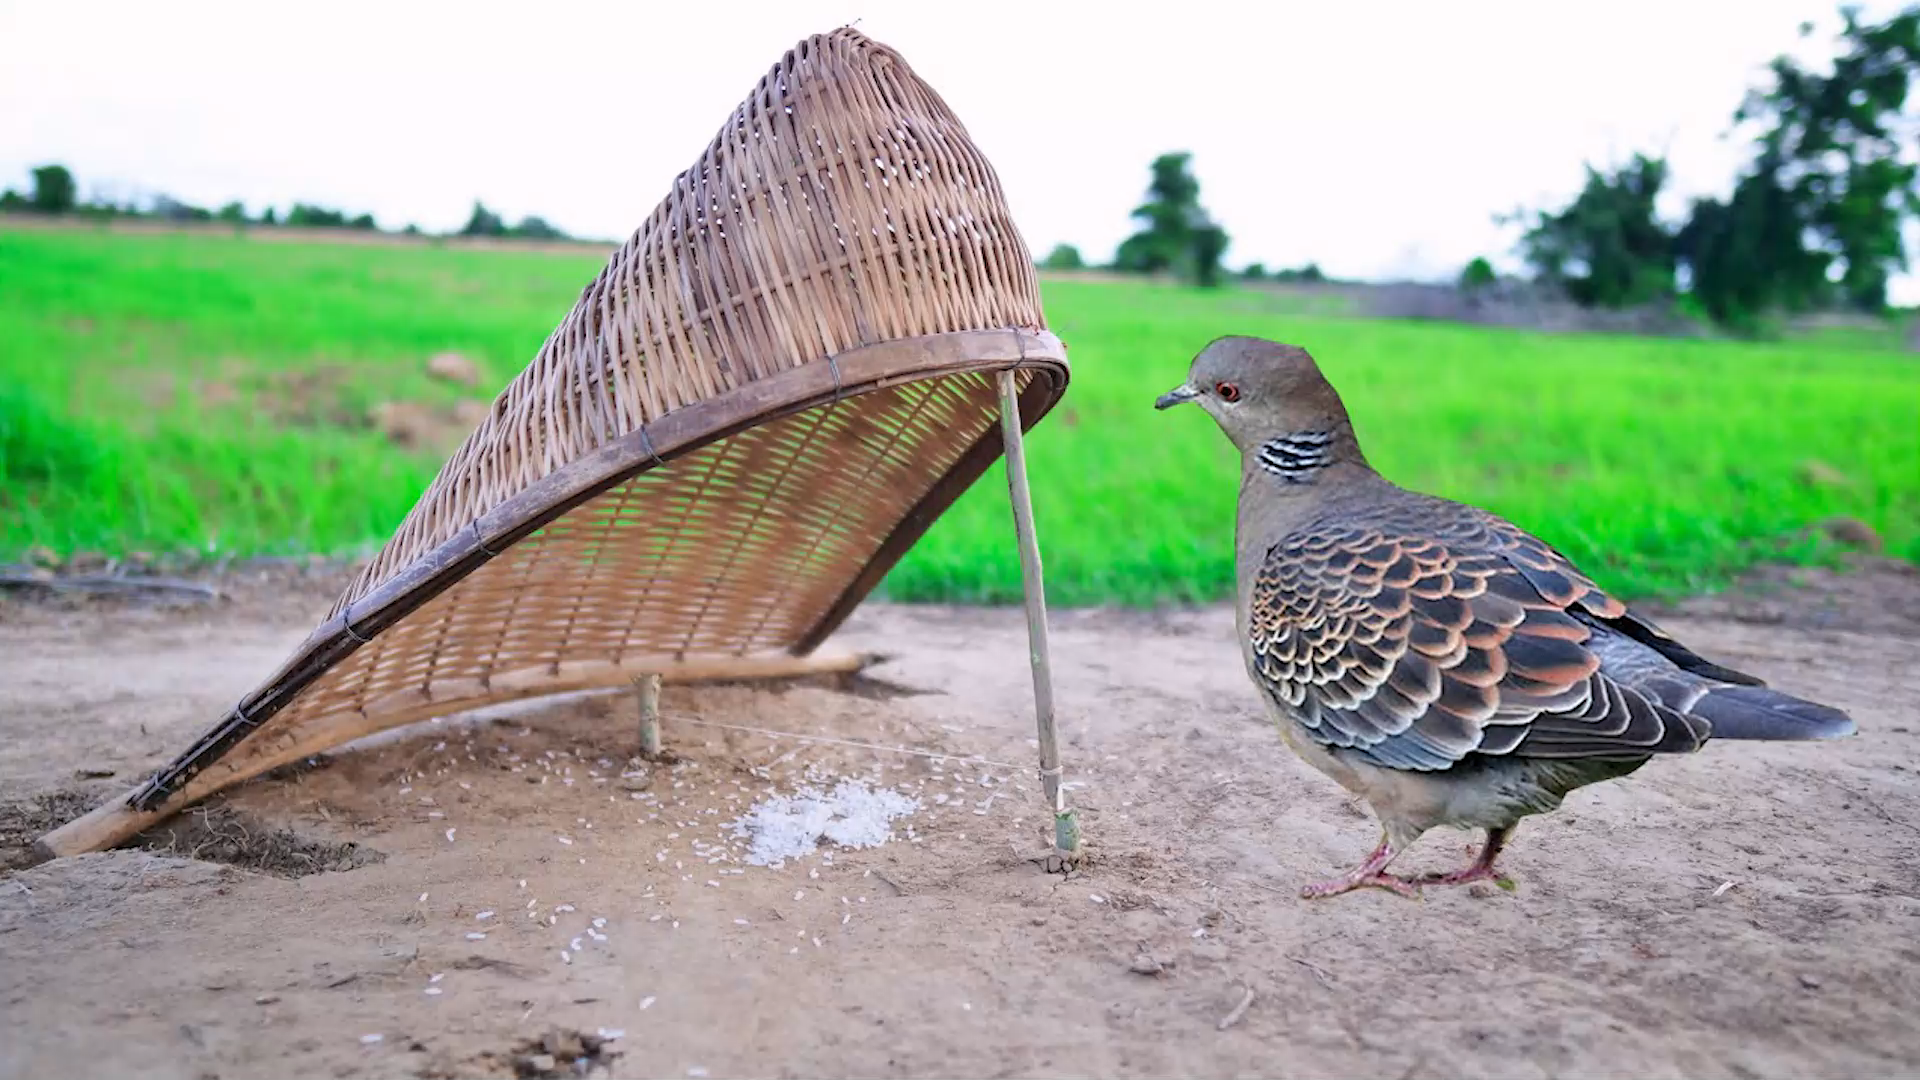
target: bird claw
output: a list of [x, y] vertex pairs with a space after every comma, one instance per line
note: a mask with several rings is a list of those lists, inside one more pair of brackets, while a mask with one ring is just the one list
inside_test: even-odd
[[1511, 879], [1495, 870], [1494, 864], [1505, 844], [1510, 828], [1489, 830], [1485, 845], [1473, 863], [1460, 870], [1444, 873], [1429, 873], [1418, 879], [1420, 884], [1454, 886], [1487, 880], [1497, 887], [1507, 891], [1513, 891], [1515, 886]]
[[1463, 885], [1481, 881], [1487, 881], [1504, 890], [1511, 890], [1515, 887], [1512, 880], [1489, 866], [1474, 865], [1458, 871], [1443, 873], [1430, 873], [1423, 875], [1415, 881], [1418, 885], [1451, 886]]
[[1368, 887], [1381, 888], [1408, 899], [1418, 899], [1420, 892], [1421, 882], [1382, 872], [1354, 872], [1335, 879], [1310, 885], [1301, 890], [1302, 897], [1308, 899], [1325, 898]]
[[1410, 899], [1419, 897], [1419, 884], [1406, 878], [1387, 873], [1385, 869], [1397, 854], [1384, 832], [1380, 842], [1361, 865], [1338, 878], [1306, 886], [1301, 892], [1302, 898], [1313, 899], [1329, 897], [1366, 887], [1378, 887]]

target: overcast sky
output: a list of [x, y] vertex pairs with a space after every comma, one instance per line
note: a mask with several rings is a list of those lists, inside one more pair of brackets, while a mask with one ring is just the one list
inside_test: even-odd
[[[1477, 253], [1511, 264], [1513, 233], [1492, 223], [1498, 212], [1561, 201], [1579, 187], [1582, 162], [1613, 163], [1642, 148], [1671, 156], [1674, 213], [1689, 195], [1726, 192], [1745, 148], [1721, 139], [1743, 92], [1774, 54], [1802, 49], [1797, 24], [1837, 25], [1833, 4], [1795, 0], [1467, 0], [1461, 3], [1175, 2], [1126, 17], [1124, 3], [871, 0], [633, 3], [101, 3], [0, 0], [0, 184], [23, 187], [29, 165], [60, 160], [76, 171], [83, 192], [284, 206], [296, 199], [374, 213], [383, 226], [458, 227], [476, 197], [513, 218], [533, 212], [572, 232], [614, 238], [629, 235], [759, 78], [797, 39], [850, 22], [896, 49], [952, 106], [999, 172], [1018, 223], [1036, 254], [1065, 241], [1102, 260], [1125, 234], [1155, 153], [1191, 150], [1207, 206], [1234, 236], [1228, 262], [1291, 266], [1314, 260], [1333, 275], [1447, 277]], [[1920, 301], [1920, 284], [1909, 274], [1895, 297]]]

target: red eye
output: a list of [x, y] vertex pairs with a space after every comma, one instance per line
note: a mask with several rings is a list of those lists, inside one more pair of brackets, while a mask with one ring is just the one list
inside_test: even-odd
[[1234, 383], [1223, 381], [1216, 384], [1214, 391], [1223, 400], [1229, 403], [1238, 401], [1241, 396], [1240, 390]]

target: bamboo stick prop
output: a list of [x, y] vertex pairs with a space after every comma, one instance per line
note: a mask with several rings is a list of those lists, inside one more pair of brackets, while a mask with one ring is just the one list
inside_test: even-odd
[[641, 676], [634, 680], [639, 702], [640, 716], [640, 756], [650, 761], [659, 760], [662, 748], [659, 721], [659, 706], [662, 683], [662, 675], [655, 673]]
[[1039, 768], [1044, 793], [1054, 817], [1055, 856], [1063, 866], [1079, 859], [1080, 829], [1074, 812], [1066, 805], [1058, 746], [1042, 566], [1033, 517], [1025, 461], [1016, 372], [1007, 368], [998, 374], [1006, 472], [1017, 536], [1027, 619], [1039, 747]]

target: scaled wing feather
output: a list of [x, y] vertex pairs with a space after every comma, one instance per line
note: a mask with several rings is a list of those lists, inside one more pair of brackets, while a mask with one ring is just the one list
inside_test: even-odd
[[1628, 634], [1653, 647], [1685, 650], [1602, 591], [1549, 546], [1507, 522], [1460, 504], [1423, 500], [1302, 528], [1270, 548], [1253, 586], [1248, 623], [1257, 680], [1313, 739], [1390, 768], [1444, 770], [1475, 754], [1562, 758], [1628, 758], [1695, 749], [1705, 741], [1708, 725], [1683, 713], [1687, 703], [1662, 701], [1609, 677], [1593, 645], [1601, 624], [1630, 619]]

